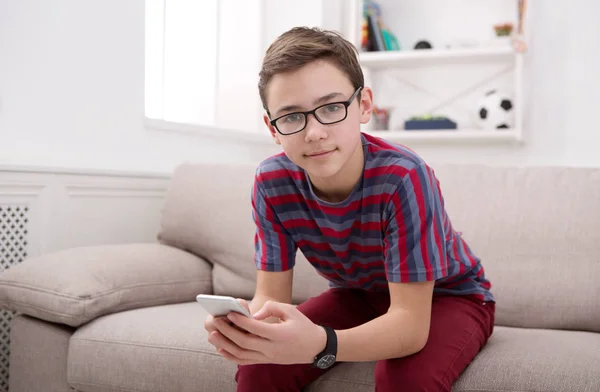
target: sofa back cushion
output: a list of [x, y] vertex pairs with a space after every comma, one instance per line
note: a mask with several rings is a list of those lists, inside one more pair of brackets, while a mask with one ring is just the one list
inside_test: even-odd
[[600, 223], [600, 169], [544, 167], [508, 168], [477, 166], [433, 165], [443, 191], [447, 208], [455, 229], [463, 232], [463, 236], [481, 259], [492, 285], [492, 291], [497, 300], [496, 324], [506, 326], [587, 330], [600, 331]]
[[[461, 232], [476, 254], [481, 258], [497, 301], [496, 324], [507, 326], [574, 329], [600, 331], [600, 286], [596, 280], [600, 273], [600, 169], [566, 168], [504, 168], [473, 165], [433, 165], [440, 181], [449, 214], [455, 229]], [[253, 295], [256, 274], [253, 259], [254, 224], [252, 220], [250, 194], [256, 167], [252, 165], [230, 165], [183, 164], [176, 169], [164, 211], [159, 238], [161, 242], [193, 252], [214, 263], [213, 284], [215, 293], [249, 298]], [[298, 251], [294, 276], [294, 301], [298, 302], [327, 289], [326, 281], [314, 271], [302, 254]]]
[[[174, 172], [162, 218], [161, 229], [158, 235], [159, 241], [200, 255], [213, 264], [213, 286], [214, 294], [250, 298], [254, 295], [256, 277], [256, 269], [254, 265], [254, 242], [255, 226], [252, 218], [251, 201], [251, 192], [257, 165], [239, 165], [181, 164]], [[299, 250], [297, 256], [297, 263], [294, 269], [294, 283], [293, 300], [297, 303], [319, 294], [327, 289], [327, 281], [316, 273]]]

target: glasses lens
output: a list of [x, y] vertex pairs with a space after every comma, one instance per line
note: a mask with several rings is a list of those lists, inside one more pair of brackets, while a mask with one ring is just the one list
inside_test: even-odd
[[346, 106], [341, 103], [335, 103], [333, 104], [326, 105], [317, 109], [316, 114], [320, 122], [324, 124], [338, 122], [344, 119], [346, 115]]
[[305, 115], [302, 113], [292, 113], [281, 118], [276, 121], [276, 125], [279, 131], [284, 134], [288, 134], [297, 132], [303, 128], [305, 124]]

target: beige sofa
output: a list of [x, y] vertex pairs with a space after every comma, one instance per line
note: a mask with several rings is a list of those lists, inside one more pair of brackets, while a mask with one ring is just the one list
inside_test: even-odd
[[[155, 244], [130, 244], [72, 249], [29, 259], [0, 275], [0, 307], [18, 312], [11, 325], [10, 392], [123, 391], [233, 391], [235, 366], [218, 356], [206, 340], [203, 324], [206, 315], [194, 299], [198, 292], [250, 298], [254, 288], [253, 245], [254, 228], [250, 213], [250, 189], [255, 168], [251, 166], [216, 166], [184, 164], [176, 169], [163, 212], [162, 225]], [[504, 168], [434, 165], [442, 186], [451, 218], [483, 261], [498, 301], [495, 333], [487, 345], [454, 386], [455, 391], [497, 391], [530, 392], [561, 391], [600, 392], [600, 169], [548, 168]], [[309, 387], [308, 391], [374, 391], [373, 376], [374, 363], [342, 363]], [[326, 289], [326, 282], [312, 270], [300, 253], [295, 272], [294, 302], [299, 302]]]

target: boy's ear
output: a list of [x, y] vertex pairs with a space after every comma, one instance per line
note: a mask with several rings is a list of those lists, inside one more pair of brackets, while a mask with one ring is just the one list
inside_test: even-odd
[[369, 87], [365, 86], [360, 93], [360, 108], [361, 112], [360, 119], [360, 123], [364, 124], [368, 123], [371, 117], [371, 114], [373, 110], [373, 90]]
[[270, 120], [267, 114], [264, 114], [263, 119], [270, 133], [276, 144], [281, 145], [281, 143], [279, 139], [279, 135], [274, 127], [270, 124]]

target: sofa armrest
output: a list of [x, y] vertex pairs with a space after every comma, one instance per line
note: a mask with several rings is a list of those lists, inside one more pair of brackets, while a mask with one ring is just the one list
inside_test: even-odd
[[193, 301], [198, 293], [212, 293], [212, 269], [210, 264], [195, 255], [170, 246], [148, 243], [82, 247], [65, 250], [27, 259], [21, 263], [11, 267], [0, 274], [0, 307], [48, 321], [77, 327], [102, 315], [143, 307]]

